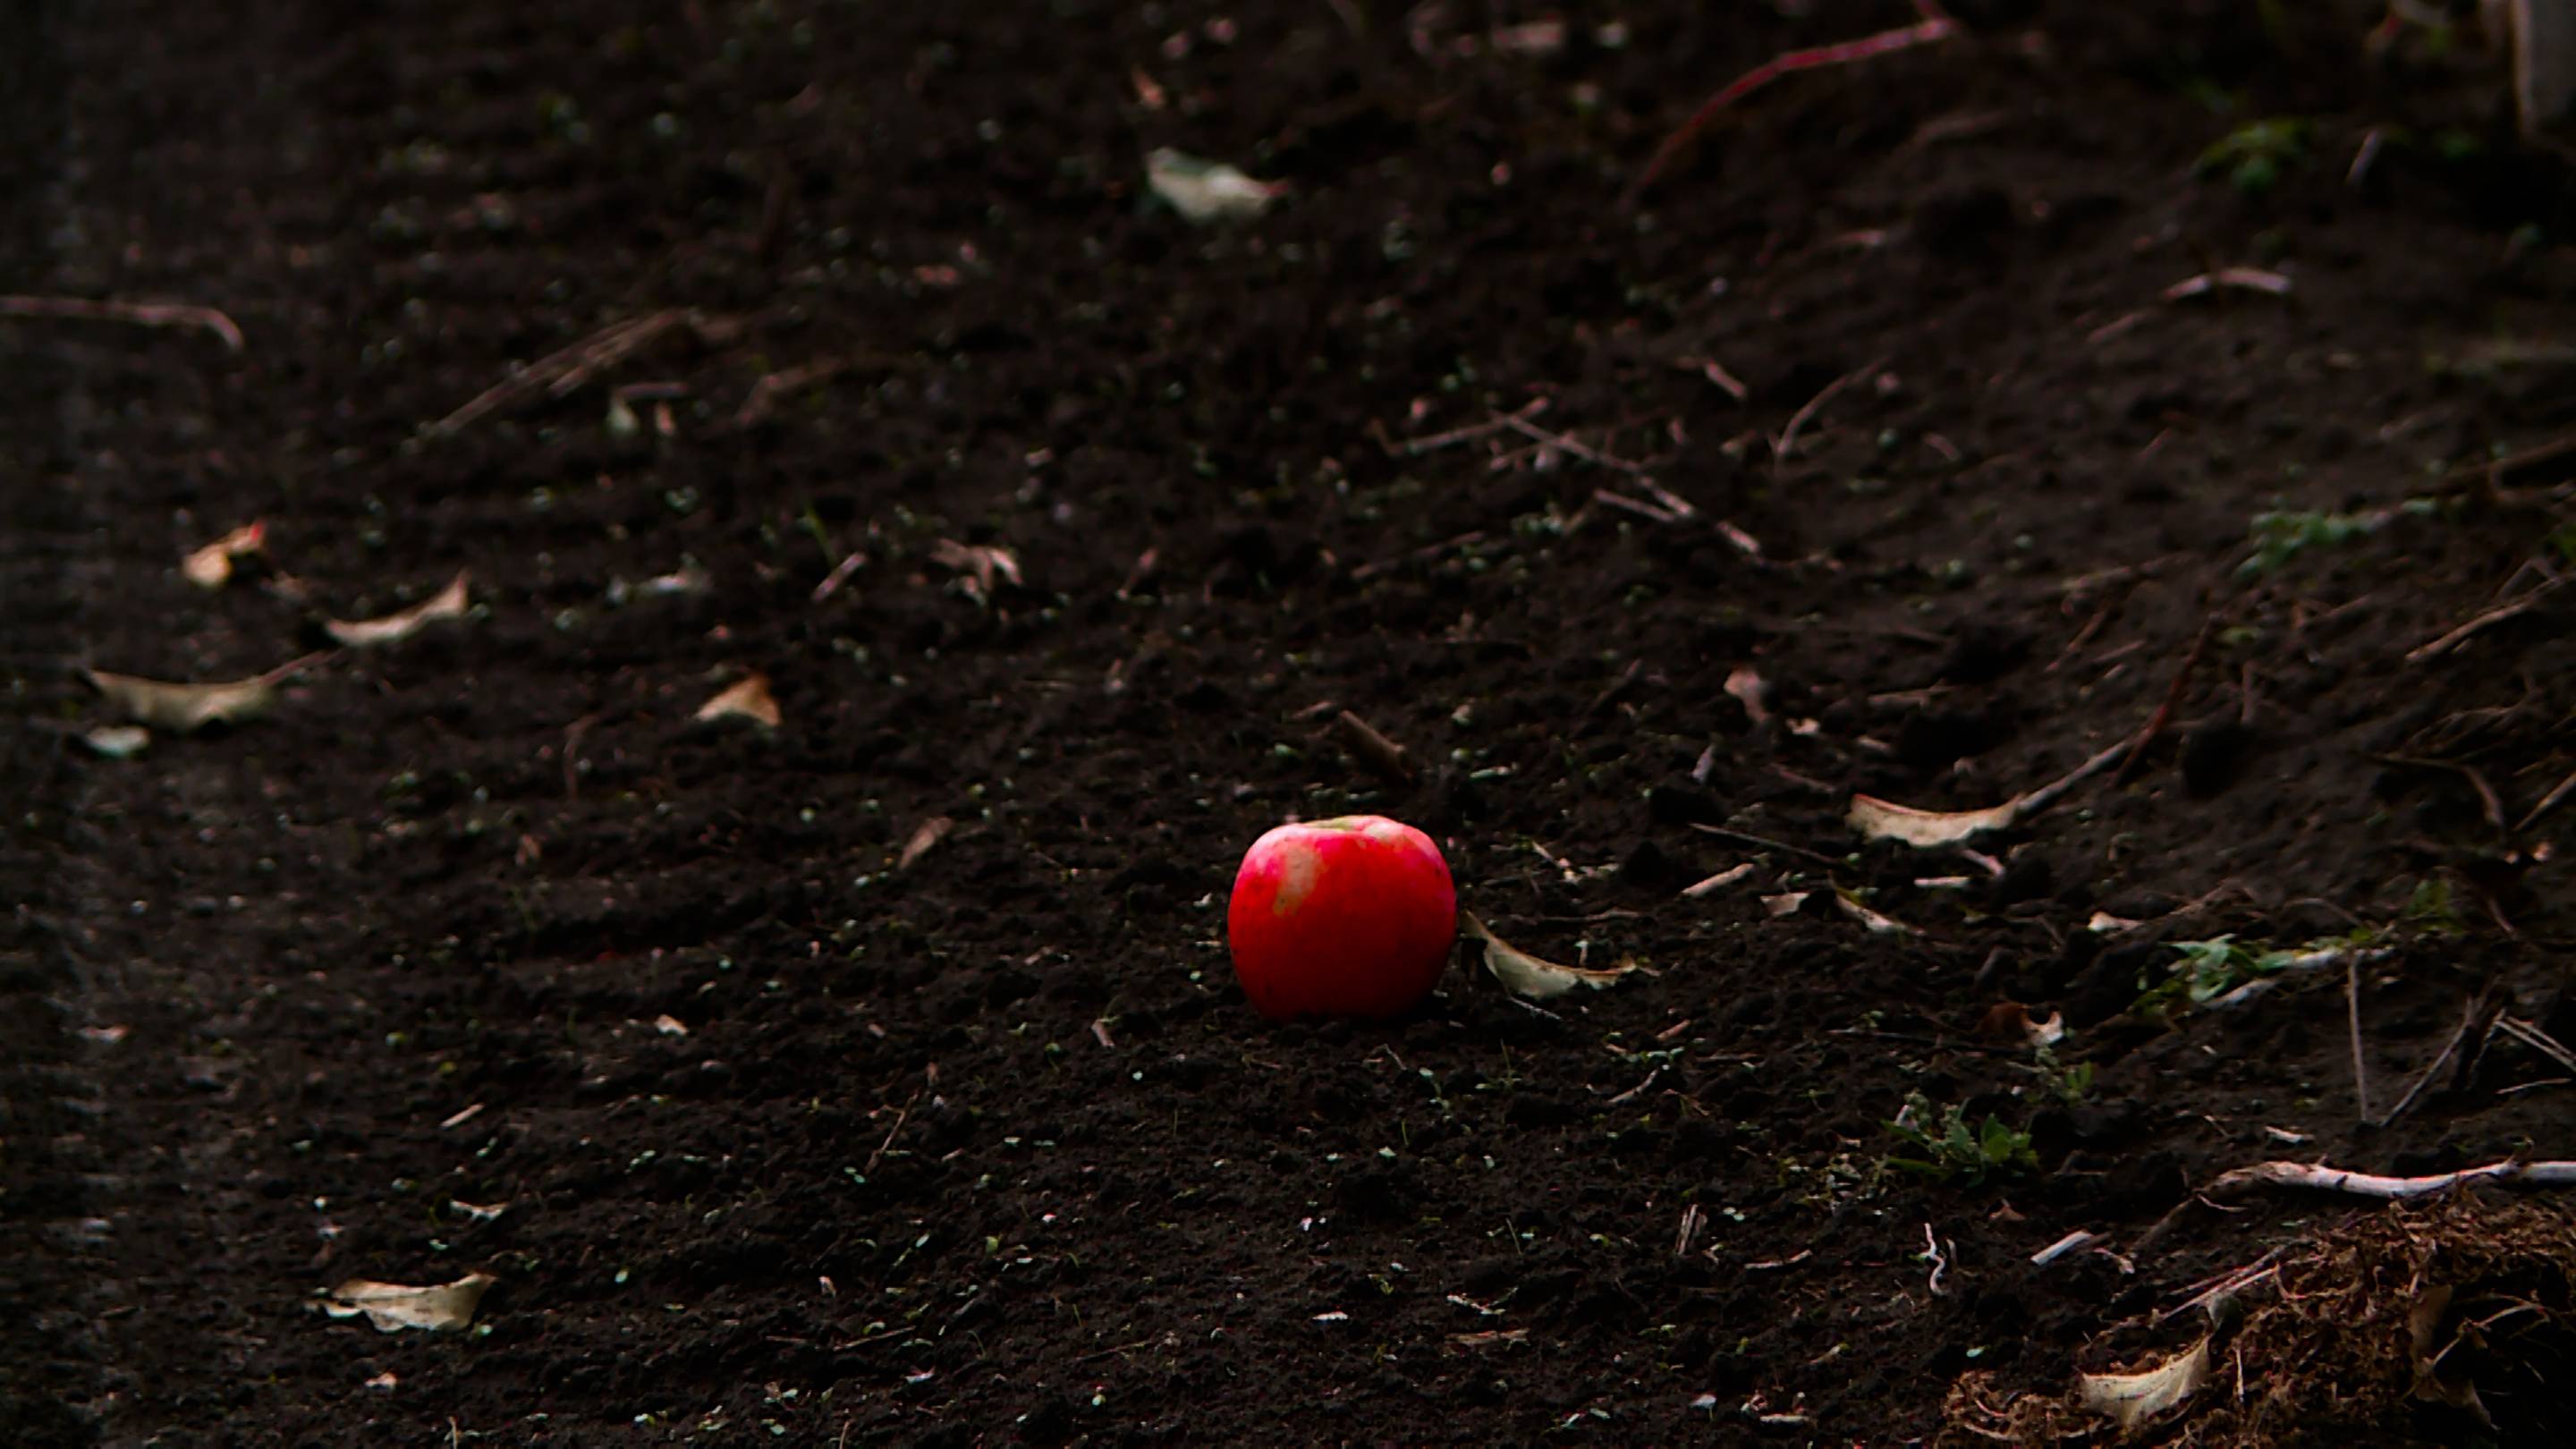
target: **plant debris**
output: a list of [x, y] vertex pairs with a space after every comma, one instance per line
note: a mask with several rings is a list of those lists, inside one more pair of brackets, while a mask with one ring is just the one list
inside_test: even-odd
[[256, 521], [236, 529], [188, 554], [182, 564], [182, 573], [191, 582], [210, 591], [222, 587], [232, 575], [235, 558], [264, 550], [264, 522]]
[[1631, 960], [1613, 968], [1597, 969], [1561, 965], [1527, 954], [1494, 935], [1473, 912], [1461, 912], [1462, 934], [1482, 942], [1486, 969], [1511, 992], [1527, 999], [1542, 1000], [1558, 996], [1579, 986], [1603, 990], [1639, 967], [1639, 963]]
[[436, 1332], [456, 1332], [468, 1327], [485, 1292], [497, 1279], [478, 1271], [447, 1285], [416, 1287], [361, 1280], [345, 1281], [321, 1297], [320, 1308], [333, 1319], [364, 1315], [381, 1332], [415, 1329]]
[[256, 718], [274, 706], [278, 684], [305, 668], [317, 656], [307, 655], [267, 673], [244, 680], [202, 684], [176, 684], [92, 669], [83, 673], [109, 704], [139, 724], [186, 734], [218, 723], [229, 724]]
[[1229, 164], [1207, 160], [1168, 147], [1155, 149], [1147, 158], [1147, 180], [1152, 191], [1190, 223], [1198, 225], [1258, 217], [1289, 191], [1287, 183], [1258, 181]]
[[2079, 1377], [2079, 1392], [2083, 1406], [2093, 1413], [2111, 1418], [2124, 1433], [2131, 1433], [2179, 1407], [2209, 1382], [2211, 1371], [2211, 1339], [2204, 1337], [2189, 1349], [2174, 1355], [2156, 1368], [2124, 1373], [2086, 1373]]
[[735, 717], [747, 718], [767, 728], [774, 728], [780, 724], [782, 716], [765, 674], [753, 673], [711, 698], [694, 713], [693, 721], [710, 722]]
[[433, 622], [464, 617], [468, 609], [468, 573], [461, 570], [441, 592], [407, 609], [383, 617], [360, 621], [329, 620], [323, 627], [336, 642], [350, 648], [369, 648], [400, 642], [414, 635]]
[[942, 538], [932, 549], [932, 560], [968, 575], [964, 583], [967, 594], [981, 604], [993, 596], [996, 577], [1006, 580], [1015, 587], [1021, 584], [1022, 576], [1019, 564], [1012, 550], [995, 546], [969, 545]]
[[102, 726], [85, 732], [81, 737], [83, 743], [96, 754], [111, 759], [128, 759], [140, 754], [150, 745], [151, 731], [140, 726], [123, 726]]
[[2022, 808], [2018, 799], [1988, 809], [1950, 812], [1940, 812], [1915, 809], [1864, 794], [1853, 795], [1847, 818], [1850, 824], [1866, 838], [1897, 840], [1924, 849], [1961, 843], [1983, 832], [2008, 829], [2018, 820]]
[[925, 820], [914, 830], [901, 849], [897, 861], [897, 870], [908, 870], [949, 834], [954, 826], [954, 821], [948, 816], [935, 816]]

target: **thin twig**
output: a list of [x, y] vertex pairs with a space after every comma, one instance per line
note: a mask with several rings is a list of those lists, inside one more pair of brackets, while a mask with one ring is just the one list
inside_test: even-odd
[[73, 298], [0, 294], [0, 317], [53, 318], [114, 321], [152, 327], [198, 327], [215, 333], [234, 354], [245, 351], [246, 339], [238, 326], [225, 313], [206, 306], [172, 303], [130, 303]]
[[2112, 782], [2115, 789], [2132, 774], [2170, 718], [2186, 692], [2189, 680], [2216, 629], [2220, 614], [2213, 612], [2206, 620], [2178, 669], [2161, 704], [2135, 737], [2128, 755]]
[[1414, 769], [1407, 751], [1371, 726], [1352, 711], [1343, 708], [1335, 717], [1334, 726], [1352, 753], [1373, 770], [1396, 783], [1408, 783], [1413, 779]]
[[577, 389], [597, 373], [619, 363], [673, 330], [687, 328], [705, 338], [730, 330], [730, 324], [711, 319], [694, 310], [674, 308], [619, 321], [524, 368], [483, 392], [426, 430], [434, 435], [452, 435], [491, 413], [526, 402], [543, 393], [560, 398]]
[[1692, 828], [1698, 831], [1752, 846], [1784, 852], [1826, 865], [1838, 865], [1843, 863], [1836, 858], [1814, 850], [1754, 834], [1720, 826], [1695, 823]]
[[1796, 411], [1774, 440], [1773, 459], [1775, 475], [1785, 465], [1805, 424], [1827, 403], [1849, 385], [1875, 372], [1885, 365], [1887, 358], [1880, 357], [1853, 371], [1836, 378]]
[[871, 1153], [860, 1171], [862, 1178], [874, 1172], [878, 1164], [890, 1149], [905, 1122], [912, 1107], [918, 1100], [920, 1094], [916, 1091], [897, 1111], [895, 1120], [886, 1136], [875, 1151]]
[[1915, 0], [1918, 13], [1925, 17], [1916, 24], [1857, 40], [1785, 53], [1755, 68], [1715, 93], [1685, 122], [1661, 142], [1647, 164], [1619, 199], [1620, 210], [1629, 212], [1675, 158], [1732, 103], [1786, 75], [1806, 70], [1852, 63], [1949, 38], [1958, 32], [1958, 26], [1931, 0]]
[[2347, 961], [2347, 999], [2349, 1036], [2357, 1120], [2367, 1125], [2372, 1118], [2361, 1026], [2360, 985], [2360, 960], [2358, 955]]
[[2513, 829], [2517, 832], [2527, 829], [2543, 816], [2560, 804], [2571, 794], [2576, 792], [2576, 772], [2572, 772], [2549, 791]]
[[2576, 1053], [2531, 1023], [2512, 1017], [2499, 1017], [2495, 1024], [2497, 1029], [2539, 1052], [2567, 1070], [2576, 1071]]
[[2473, 995], [2464, 1005], [2462, 1019], [2458, 1027], [2428, 1066], [2400, 1099], [2376, 1125], [2384, 1128], [2406, 1113], [2451, 1060], [2472, 1030], [2478, 1017], [2478, 999]]
[[2419, 664], [2448, 652], [2477, 633], [2531, 611], [2560, 585], [2554, 583], [2543, 585], [2508, 603], [2487, 609], [2434, 639], [2409, 651], [2404, 657], [2407, 664]]

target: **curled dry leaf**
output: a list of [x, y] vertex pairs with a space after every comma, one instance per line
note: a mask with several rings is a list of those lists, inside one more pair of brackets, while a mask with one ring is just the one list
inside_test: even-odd
[[109, 704], [138, 724], [186, 734], [216, 723], [233, 723], [258, 717], [274, 705], [277, 685], [302, 669], [314, 656], [306, 656], [270, 672], [245, 680], [203, 684], [178, 684], [90, 669], [84, 674]]
[[410, 608], [383, 617], [360, 621], [331, 620], [323, 626], [332, 638], [344, 647], [367, 648], [402, 642], [433, 622], [464, 617], [468, 607], [468, 572], [460, 571], [440, 593]]
[[1199, 158], [1168, 147], [1155, 149], [1146, 159], [1149, 188], [1187, 221], [1197, 225], [1258, 217], [1289, 190], [1285, 183], [1260, 182], [1231, 165]]
[[408, 1328], [437, 1332], [461, 1331], [470, 1324], [482, 1296], [496, 1280], [492, 1275], [478, 1272], [446, 1285], [416, 1287], [360, 1280], [347, 1280], [323, 1295], [319, 1307], [332, 1318], [349, 1318], [363, 1314], [380, 1331], [393, 1332]]
[[954, 822], [949, 817], [937, 816], [923, 821], [913, 832], [900, 851], [897, 862], [897, 870], [907, 870], [939, 843], [953, 828]]
[[772, 695], [769, 682], [764, 674], [753, 673], [710, 699], [695, 712], [693, 719], [699, 722], [717, 721], [732, 717], [746, 718], [773, 729], [781, 722], [781, 712]]
[[1021, 573], [1015, 554], [1008, 549], [992, 546], [962, 544], [953, 540], [941, 539], [931, 551], [934, 561], [971, 575], [967, 590], [978, 600], [991, 599], [997, 575], [1017, 587], [1021, 582]]
[[1775, 918], [1789, 916], [1797, 913], [1802, 909], [1812, 892], [1799, 891], [1761, 897], [1761, 903], [1767, 915]]
[[2153, 1369], [2133, 1373], [2085, 1374], [2080, 1377], [2081, 1401], [2086, 1409], [2113, 1419], [2124, 1433], [2131, 1432], [2180, 1405], [2211, 1379], [2210, 1341], [2206, 1338]]
[[1633, 960], [1605, 970], [1575, 967], [1550, 962], [1524, 953], [1493, 934], [1472, 912], [1462, 912], [1460, 918], [1465, 934], [1482, 942], [1486, 969], [1515, 995], [1533, 999], [1548, 999], [1581, 986], [1602, 990], [1639, 967]]
[[264, 547], [264, 522], [255, 521], [230, 532], [187, 555], [182, 565], [182, 573], [191, 582], [206, 590], [220, 588], [230, 579], [235, 557], [259, 551]]
[[1990, 809], [1955, 812], [1938, 812], [1915, 809], [1864, 794], [1854, 794], [1846, 819], [1867, 839], [1895, 839], [1923, 849], [1960, 843], [1984, 831], [2007, 829], [2016, 822], [2024, 806], [2020, 798]]
[[496, 1219], [508, 1210], [509, 1204], [477, 1204], [451, 1198], [450, 1206], [473, 1221], [484, 1222]]

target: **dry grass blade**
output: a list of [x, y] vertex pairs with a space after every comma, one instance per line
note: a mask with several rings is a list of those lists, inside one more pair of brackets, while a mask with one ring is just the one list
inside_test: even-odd
[[1529, 955], [1494, 935], [1472, 912], [1461, 912], [1461, 922], [1465, 935], [1482, 942], [1486, 969], [1511, 992], [1524, 998], [1544, 1000], [1581, 987], [1604, 989], [1636, 969], [1639, 963], [1629, 962], [1613, 968], [1595, 969], [1562, 965]]
[[0, 317], [55, 318], [114, 321], [152, 327], [198, 327], [212, 332], [222, 340], [230, 352], [239, 353], [247, 348], [243, 332], [227, 315], [213, 308], [189, 304], [161, 303], [125, 303], [72, 298], [12, 295], [0, 296]]
[[243, 722], [265, 713], [275, 704], [277, 686], [309, 665], [319, 655], [307, 655], [269, 672], [244, 680], [202, 684], [179, 684], [91, 669], [83, 672], [108, 703], [136, 723], [186, 734], [214, 724]]
[[711, 698], [694, 713], [693, 721], [708, 722], [737, 717], [749, 719], [765, 727], [774, 728], [781, 722], [782, 715], [771, 691], [770, 683], [764, 674], [753, 673]]
[[479, 1271], [447, 1285], [417, 1287], [361, 1280], [347, 1280], [323, 1295], [319, 1307], [333, 1319], [364, 1315], [381, 1332], [415, 1329], [436, 1332], [458, 1332], [469, 1326], [482, 1297], [497, 1278]]
[[406, 610], [375, 619], [359, 621], [331, 620], [323, 626], [337, 643], [350, 648], [376, 647], [406, 640], [433, 622], [464, 617], [468, 609], [468, 573], [460, 571], [441, 592]]
[[483, 392], [426, 430], [436, 436], [452, 435], [493, 412], [522, 405], [542, 395], [562, 397], [586, 383], [592, 376], [618, 364], [674, 330], [691, 330], [706, 342], [731, 334], [735, 324], [708, 317], [693, 309], [666, 309], [640, 317], [623, 320], [533, 363]]

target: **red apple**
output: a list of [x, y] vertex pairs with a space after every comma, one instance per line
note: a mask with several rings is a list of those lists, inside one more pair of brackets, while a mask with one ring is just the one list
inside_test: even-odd
[[1243, 860], [1230, 900], [1227, 931], [1238, 976], [1254, 1007], [1274, 1022], [1309, 1016], [1383, 1019], [1401, 1014], [1428, 996], [1446, 967], [1456, 932], [1456, 897], [1449, 870], [1437, 846], [1422, 831], [1383, 816], [1362, 815], [1278, 826], [1255, 841]]

